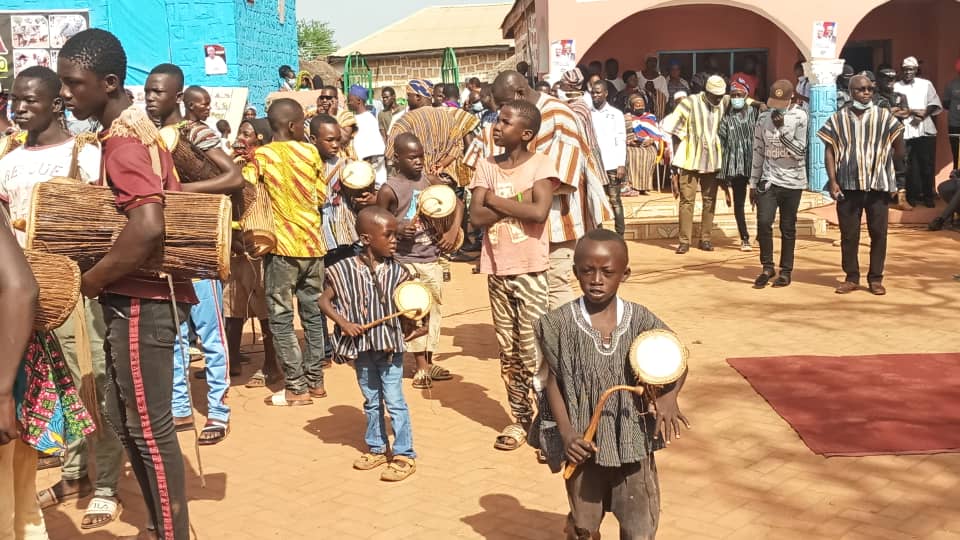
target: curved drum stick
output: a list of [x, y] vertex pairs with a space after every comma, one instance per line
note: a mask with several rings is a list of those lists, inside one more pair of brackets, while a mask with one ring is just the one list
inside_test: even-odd
[[[644, 391], [644, 386], [639, 386], [618, 385], [608, 389], [601, 395], [588, 427], [584, 434], [583, 439], [588, 442], [593, 442], [606, 402], [612, 395], [618, 391], [627, 391], [638, 395], [642, 395]], [[565, 465], [563, 475], [564, 479], [569, 479], [577, 468], [577, 464], [568, 461]]]

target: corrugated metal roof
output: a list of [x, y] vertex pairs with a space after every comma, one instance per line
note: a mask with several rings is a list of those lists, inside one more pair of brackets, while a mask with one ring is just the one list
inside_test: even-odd
[[456, 49], [498, 46], [513, 46], [513, 40], [504, 39], [500, 26], [513, 4], [509, 3], [483, 4], [427, 7], [421, 10], [333, 53], [330, 57], [344, 57], [356, 51], [364, 55], [376, 55], [441, 49], [452, 47]]

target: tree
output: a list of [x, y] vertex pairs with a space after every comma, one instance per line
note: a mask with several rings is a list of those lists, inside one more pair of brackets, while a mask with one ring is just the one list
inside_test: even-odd
[[297, 22], [299, 56], [305, 58], [314, 58], [328, 55], [337, 49], [337, 44], [334, 38], [334, 30], [330, 28], [329, 23], [313, 20], [306, 20], [304, 19]]

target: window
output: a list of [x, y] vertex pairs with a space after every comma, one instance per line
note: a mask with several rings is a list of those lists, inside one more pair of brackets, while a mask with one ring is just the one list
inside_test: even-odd
[[668, 51], [659, 53], [660, 69], [662, 73], [667, 74], [671, 64], [675, 62], [680, 65], [682, 77], [689, 81], [694, 74], [702, 72], [717, 73], [729, 80], [730, 75], [744, 69], [744, 65], [750, 60], [755, 61], [757, 68], [756, 74], [760, 82], [755, 93], [758, 98], [765, 98], [767, 89], [766, 71], [768, 56], [767, 49], [727, 49], [725, 50]]

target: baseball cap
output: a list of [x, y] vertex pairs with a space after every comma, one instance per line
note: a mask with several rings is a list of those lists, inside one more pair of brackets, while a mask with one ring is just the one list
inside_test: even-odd
[[794, 95], [794, 85], [788, 80], [778, 80], [771, 86], [767, 104], [771, 108], [780, 109], [784, 109], [788, 108]]

